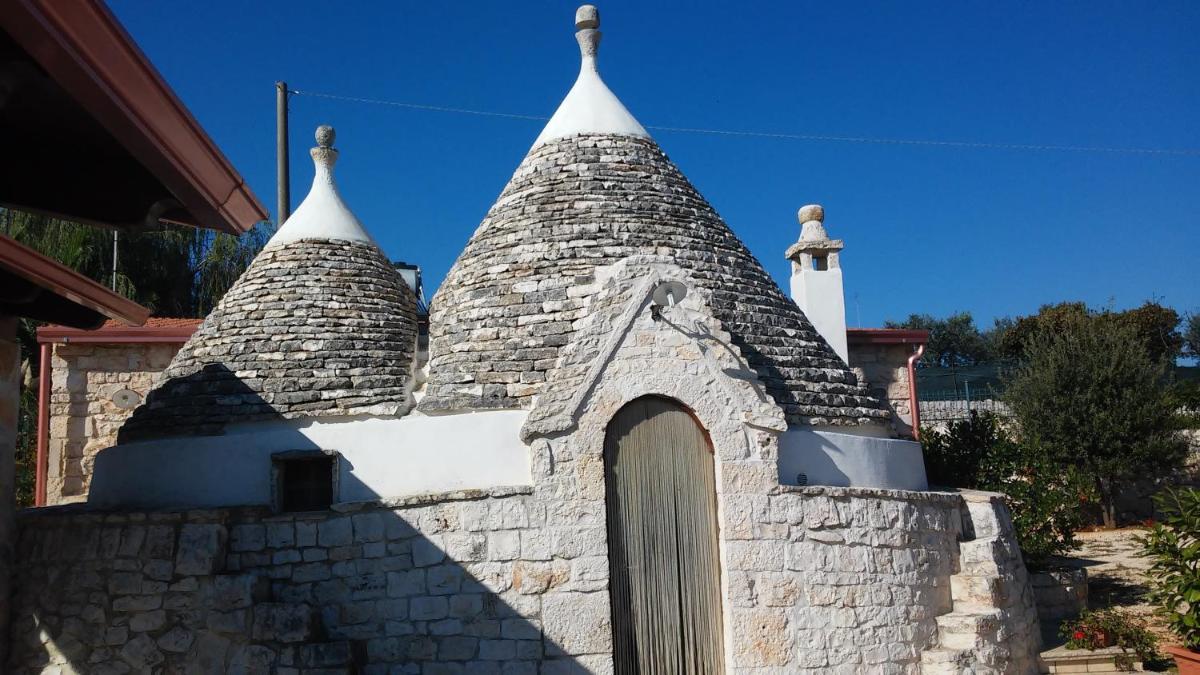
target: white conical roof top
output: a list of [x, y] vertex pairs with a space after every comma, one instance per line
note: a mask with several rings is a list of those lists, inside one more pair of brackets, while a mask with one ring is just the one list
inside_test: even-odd
[[534, 143], [534, 148], [553, 139], [584, 133], [609, 134], [642, 137], [649, 137], [648, 133], [605, 84], [599, 74], [596, 60], [601, 34], [599, 30], [599, 13], [594, 5], [583, 5], [576, 12], [576, 36], [581, 52], [581, 67], [577, 80], [567, 95]]
[[336, 134], [332, 127], [323, 125], [316, 130], [317, 146], [309, 150], [315, 165], [314, 180], [309, 193], [297, 209], [285, 222], [269, 241], [268, 248], [304, 239], [343, 240], [378, 245], [342, 200], [333, 177], [333, 167], [338, 157], [338, 151], [332, 147]]

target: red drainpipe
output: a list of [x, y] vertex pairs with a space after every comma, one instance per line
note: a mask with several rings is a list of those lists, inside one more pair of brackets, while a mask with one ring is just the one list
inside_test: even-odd
[[51, 345], [47, 343], [41, 343], [40, 348], [38, 402], [36, 475], [35, 490], [35, 506], [45, 506], [47, 493], [49, 404], [51, 380], [50, 373], [50, 353]]
[[918, 344], [916, 351], [908, 358], [907, 364], [909, 383], [909, 388], [911, 423], [913, 439], [919, 441], [920, 437], [919, 429], [920, 425], [920, 416], [917, 387], [917, 381], [915, 375], [915, 364], [923, 355], [925, 348], [925, 344]]

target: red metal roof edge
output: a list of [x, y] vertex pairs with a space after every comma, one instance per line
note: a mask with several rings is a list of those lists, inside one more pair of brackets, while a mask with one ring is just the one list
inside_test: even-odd
[[98, 283], [18, 242], [9, 237], [0, 234], [0, 266], [79, 305], [86, 307], [106, 316], [137, 326], [143, 324], [149, 316], [150, 310], [112, 291]]
[[191, 224], [240, 235], [269, 215], [238, 173], [101, 0], [0, 0], [0, 23], [38, 63], [183, 202], [184, 206], [199, 222]]
[[107, 324], [95, 330], [83, 330], [57, 325], [43, 326], [37, 329], [37, 339], [39, 343], [79, 343], [102, 344], [137, 343], [182, 343], [187, 341], [197, 329], [203, 319], [173, 319], [170, 323], [156, 324], [155, 318], [150, 318], [146, 325], [136, 327]]
[[859, 344], [928, 344], [929, 331], [917, 329], [869, 328], [851, 328], [846, 330], [848, 342]]

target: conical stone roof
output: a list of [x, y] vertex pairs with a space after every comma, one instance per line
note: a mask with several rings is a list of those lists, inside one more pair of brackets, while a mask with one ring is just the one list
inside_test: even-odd
[[[634, 130], [618, 114], [580, 115], [576, 110], [563, 120], [564, 104], [519, 167], [457, 260], [433, 300], [430, 324], [430, 364], [426, 393], [419, 408], [428, 411], [529, 407], [587, 309], [587, 299], [598, 291], [597, 269], [634, 255], [667, 256], [694, 273], [694, 280], [712, 292], [713, 310], [775, 401], [793, 423], [843, 425], [886, 420], [887, 414], [816, 331], [794, 302], [788, 299], [710, 205], [638, 124]], [[585, 62], [596, 55], [598, 17], [591, 23], [584, 7], [578, 34]], [[598, 105], [611, 106], [611, 93], [591, 97]]]
[[312, 150], [317, 172], [309, 195], [217, 305], [160, 376], [158, 385], [120, 430], [120, 443], [157, 437], [220, 433], [227, 424], [308, 417], [404, 414], [411, 406], [411, 379], [416, 338], [416, 303], [414, 294], [339, 197], [332, 178], [332, 166], [337, 157], [331, 128], [318, 129], [318, 147]]

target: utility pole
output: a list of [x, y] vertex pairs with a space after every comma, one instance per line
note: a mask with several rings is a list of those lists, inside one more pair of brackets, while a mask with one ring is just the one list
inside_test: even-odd
[[289, 165], [288, 128], [288, 91], [286, 83], [281, 80], [275, 83], [276, 91], [277, 141], [277, 227], [282, 226], [290, 215], [290, 188]]

